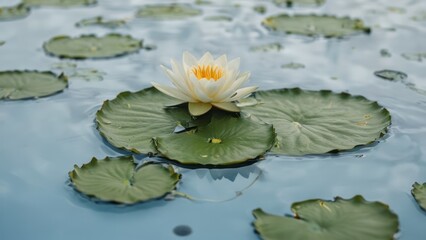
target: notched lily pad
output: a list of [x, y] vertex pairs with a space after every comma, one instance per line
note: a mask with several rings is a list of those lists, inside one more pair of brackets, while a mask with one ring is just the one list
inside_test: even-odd
[[101, 16], [97, 16], [92, 18], [83, 19], [76, 23], [77, 28], [78, 27], [95, 26], [99, 26], [112, 29], [118, 28], [126, 25], [128, 20], [124, 19], [112, 19], [108, 20]]
[[380, 202], [372, 202], [366, 201], [362, 196], [358, 195], [350, 199], [343, 199], [337, 196], [334, 201], [328, 201], [316, 199], [293, 203], [291, 209], [295, 216], [293, 217], [272, 215], [264, 212], [260, 209], [254, 209], [253, 214], [256, 219], [254, 225], [256, 230], [264, 240], [299, 240], [303, 239], [328, 240], [357, 239], [382, 240], [387, 240], [394, 239], [394, 235], [398, 232], [399, 228], [398, 216], [390, 210], [388, 206]]
[[103, 201], [109, 201], [118, 203], [131, 204], [161, 198], [175, 189], [180, 179], [181, 175], [175, 172], [172, 166], [164, 167], [163, 165], [154, 163], [146, 163], [136, 169], [136, 165], [130, 155], [123, 157], [110, 157], [100, 160], [93, 158], [90, 162], [79, 167], [76, 164], [73, 171], [69, 172], [69, 176], [76, 190], [89, 196], [94, 197]]
[[420, 184], [416, 182], [416, 183], [413, 184], [411, 192], [416, 201], [423, 210], [426, 211], [426, 183]]
[[315, 15], [292, 15], [282, 14], [269, 17], [262, 21], [262, 24], [268, 29], [274, 32], [278, 32], [311, 36], [338, 37], [337, 38], [359, 33], [370, 33], [371, 29], [365, 26], [362, 20], [358, 19], [351, 19], [347, 17], [342, 18], [338, 17], [325, 15], [321, 16]]
[[368, 144], [377, 140], [385, 134], [391, 122], [390, 113], [376, 102], [372, 102], [361, 96], [352, 96], [347, 93], [334, 93], [328, 90], [316, 91], [307, 91], [297, 88], [293, 89], [283, 89], [255, 92], [253, 96], [248, 98], [255, 98], [259, 104], [245, 107], [241, 110], [256, 117], [265, 122], [273, 125], [277, 134], [277, 141], [271, 153], [293, 155], [320, 154], [335, 151], [348, 150], [360, 145]]
[[322, 5], [327, 1], [325, 0], [273, 0], [274, 4], [281, 7], [283, 6], [287, 7], [291, 7], [295, 5], [314, 5], [318, 6]]
[[184, 4], [158, 4], [156, 5], [146, 5], [139, 9], [136, 14], [136, 17], [141, 18], [146, 18], [158, 20], [171, 20], [182, 19], [195, 16], [201, 15], [202, 11], [196, 8], [191, 7], [190, 5]]
[[391, 70], [382, 70], [374, 72], [375, 75], [381, 78], [392, 81], [403, 81], [408, 77], [407, 74], [404, 73], [399, 71]]
[[68, 82], [67, 78], [63, 75], [57, 76], [51, 72], [25, 71], [2, 71], [0, 74], [0, 99], [7, 99], [14, 100], [34, 98], [49, 96], [54, 94], [60, 92], [68, 86]]
[[258, 157], [262, 155], [272, 147], [276, 136], [272, 125], [264, 124], [255, 122], [248, 118], [237, 117], [221, 112], [214, 112], [209, 125], [201, 126], [194, 130], [155, 138], [155, 143], [158, 150], [162, 155], [181, 164], [209, 166], [223, 166], [241, 164]]
[[43, 45], [45, 51], [49, 54], [60, 58], [77, 59], [85, 59], [90, 58], [97, 59], [117, 57], [137, 52], [141, 49], [143, 45], [141, 40], [135, 39], [128, 35], [113, 34], [109, 34], [102, 37], [98, 37], [94, 35], [84, 35], [74, 38], [67, 36], [58, 36], [51, 39]]
[[97, 126], [100, 133], [111, 144], [116, 147], [139, 153], [147, 153], [156, 152], [155, 148], [152, 142], [152, 138], [155, 137], [173, 133], [177, 127], [188, 128], [193, 127], [195, 122], [185, 107], [164, 107], [175, 103], [174, 99], [160, 92], [154, 88], [148, 88], [135, 93], [127, 92], [120, 93], [115, 99], [105, 101], [103, 105], [96, 115]]
[[24, 18], [28, 16], [30, 12], [30, 9], [26, 6], [23, 4], [17, 4], [19, 5], [8, 7], [0, 7], [0, 21], [4, 21], [13, 20]]
[[97, 3], [97, 0], [22, 0], [22, 1], [24, 5], [33, 7], [36, 6], [43, 6], [62, 7], [71, 7], [89, 5], [93, 5]]

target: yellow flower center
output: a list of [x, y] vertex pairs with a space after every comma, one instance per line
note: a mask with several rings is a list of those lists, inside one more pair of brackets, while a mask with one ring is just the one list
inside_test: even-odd
[[192, 68], [192, 71], [197, 78], [199, 80], [204, 79], [217, 81], [219, 79], [223, 76], [223, 70], [221, 67], [208, 65], [197, 65], [197, 66]]

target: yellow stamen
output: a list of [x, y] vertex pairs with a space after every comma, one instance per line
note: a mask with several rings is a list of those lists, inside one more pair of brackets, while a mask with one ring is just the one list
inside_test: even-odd
[[217, 138], [211, 138], [210, 141], [210, 143], [217, 144], [219, 144], [223, 141], [221, 139]]
[[193, 67], [192, 71], [198, 80], [203, 79], [211, 80], [212, 79], [215, 81], [219, 80], [223, 75], [223, 70], [221, 67], [208, 65], [199, 65], [195, 67]]

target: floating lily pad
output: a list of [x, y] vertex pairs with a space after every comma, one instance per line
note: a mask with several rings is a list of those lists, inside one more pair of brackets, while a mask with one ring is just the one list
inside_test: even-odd
[[142, 41], [135, 39], [128, 35], [113, 34], [109, 34], [102, 37], [98, 37], [94, 35], [83, 35], [76, 38], [72, 38], [68, 36], [58, 36], [53, 38], [44, 44], [43, 47], [48, 54], [62, 58], [77, 59], [81, 59], [92, 58], [96, 59], [117, 57], [132, 53], [138, 52], [141, 47], [142, 49]]
[[261, 14], [265, 14], [267, 10], [267, 8], [263, 5], [257, 5], [253, 7], [253, 10], [258, 13]]
[[327, 90], [317, 91], [307, 91], [296, 88], [294, 89], [283, 89], [255, 92], [253, 97], [258, 101], [257, 105], [244, 107], [243, 112], [251, 114], [265, 122], [273, 125], [277, 134], [277, 142], [271, 153], [294, 155], [318, 154], [341, 150], [348, 150], [360, 145], [368, 144], [377, 140], [387, 132], [387, 128], [391, 122], [391, 118], [389, 112], [375, 102], [370, 101], [361, 96], [352, 96], [346, 93], [337, 94]]
[[422, 209], [426, 211], [426, 183], [420, 184], [416, 182], [416, 183], [413, 184], [413, 188], [411, 192], [417, 202]]
[[235, 117], [218, 112], [214, 114], [209, 124], [199, 127], [195, 130], [156, 138], [155, 142], [158, 150], [163, 156], [183, 164], [211, 166], [232, 165], [243, 163], [262, 155], [272, 147], [276, 136], [273, 127], [270, 125], [257, 123], [247, 118]]
[[272, 43], [271, 43], [255, 46], [251, 47], [250, 50], [254, 52], [279, 52], [283, 47], [280, 43], [276, 42]]
[[215, 16], [210, 16], [205, 18], [205, 20], [209, 21], [226, 22], [230, 22], [232, 21], [232, 17], [222, 15], [219, 15]]
[[281, 68], [288, 69], [300, 69], [305, 68], [305, 65], [304, 64], [291, 62], [292, 63], [288, 63], [281, 66]]
[[136, 165], [131, 156], [124, 157], [108, 157], [102, 160], [92, 159], [90, 163], [81, 165], [83, 167], [74, 166], [74, 170], [68, 174], [75, 188], [79, 191], [89, 196], [93, 196], [101, 200], [129, 204], [161, 198], [176, 188], [176, 184], [179, 182], [181, 175], [176, 173], [171, 166], [165, 168], [162, 164], [147, 163], [136, 169]]
[[201, 15], [202, 11], [196, 8], [191, 7], [190, 5], [182, 4], [160, 4], [156, 5], [147, 5], [139, 9], [137, 13], [136, 12], [136, 17], [141, 18], [147, 18], [159, 20], [169, 20], [182, 19], [195, 16]]
[[327, 1], [325, 0], [274, 0], [275, 5], [280, 6], [293, 7], [291, 6], [298, 5], [315, 5], [319, 6], [322, 5]]
[[363, 20], [355, 19], [351, 19], [347, 17], [342, 18], [333, 16], [301, 15], [295, 15], [293, 16], [284, 14], [268, 17], [261, 23], [268, 29], [275, 32], [281, 32], [285, 33], [312, 36], [337, 37], [342, 37], [358, 33], [369, 33], [371, 28], [364, 26]]
[[406, 74], [402, 72], [391, 70], [382, 70], [374, 72], [375, 75], [381, 78], [392, 81], [403, 81], [408, 77], [407, 74]]
[[105, 19], [101, 16], [96, 16], [96, 17], [84, 19], [76, 23], [77, 28], [78, 27], [95, 26], [99, 26], [112, 29], [118, 28], [126, 25], [127, 24], [127, 20], [125, 19], [113, 19], [109, 20]]
[[389, 52], [390, 51], [386, 49], [382, 49], [380, 50], [380, 54], [383, 58], [384, 57], [388, 58], [392, 56], [393, 55]]
[[177, 127], [186, 128], [195, 126], [194, 121], [185, 107], [164, 107], [167, 105], [173, 105], [174, 99], [160, 92], [154, 88], [148, 88], [135, 93], [127, 92], [120, 93], [115, 99], [105, 101], [102, 107], [96, 114], [96, 119], [100, 133], [104, 136], [109, 143], [116, 147], [132, 151], [136, 153], [145, 153], [156, 152], [155, 148], [152, 142], [152, 138], [155, 137], [173, 133]]
[[30, 12], [30, 9], [23, 4], [20, 4], [15, 6], [9, 7], [0, 7], [0, 21], [4, 21], [13, 20], [24, 18], [28, 16]]
[[97, 3], [97, 0], [22, 0], [23, 4], [27, 6], [44, 6], [63, 7], [71, 7], [88, 5], [92, 5]]
[[56, 93], [60, 92], [68, 86], [68, 82], [66, 77], [62, 75], [58, 76], [51, 72], [25, 71], [4, 71], [0, 73], [0, 99], [9, 99], [13, 100], [42, 97], [52, 95]]
[[253, 214], [256, 219], [254, 223], [255, 229], [259, 233], [263, 240], [306, 240], [310, 239], [321, 240], [363, 239], [374, 240], [387, 240], [394, 239], [394, 235], [398, 232], [399, 228], [398, 216], [390, 210], [388, 206], [380, 202], [372, 202], [366, 201], [362, 196], [358, 195], [350, 199], [343, 199], [338, 197], [333, 201], [328, 201], [317, 199], [309, 200], [292, 204], [291, 209], [295, 217], [280, 216], [268, 214], [259, 209], [254, 209]]
[[426, 59], [426, 52], [419, 52], [415, 53], [404, 53], [400, 55], [407, 60], [412, 61], [416, 61], [421, 62]]

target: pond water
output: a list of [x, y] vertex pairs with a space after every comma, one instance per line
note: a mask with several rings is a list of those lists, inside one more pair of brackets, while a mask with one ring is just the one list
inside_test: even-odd
[[[259, 239], [251, 227], [253, 209], [260, 207], [267, 212], [278, 214], [290, 214], [290, 203], [313, 198], [331, 199], [336, 196], [348, 198], [361, 193], [367, 200], [387, 203], [400, 219], [399, 240], [426, 239], [425, 213], [420, 210], [410, 193], [413, 182], [426, 182], [426, 99], [425, 62], [407, 60], [400, 54], [426, 52], [426, 19], [414, 20], [412, 16], [425, 16], [426, 2], [421, 0], [375, 1], [359, 0], [347, 1], [329, 0], [322, 6], [299, 6], [292, 8], [279, 8], [270, 1], [216, 1], [212, 4], [195, 5], [193, 1], [178, 1], [192, 4], [203, 11], [202, 15], [181, 20], [165, 21], [133, 19], [124, 27], [113, 30], [96, 26], [76, 28], [75, 23], [83, 19], [101, 15], [111, 19], [132, 18], [138, 7], [144, 4], [167, 2], [134, 0], [121, 1], [99, 0], [96, 6], [63, 9], [43, 7], [33, 9], [28, 17], [18, 20], [0, 22], [0, 41], [6, 41], [0, 48], [0, 70], [29, 69], [61, 71], [53, 68], [60, 62], [75, 63], [80, 70], [95, 69], [102, 73], [87, 80], [77, 77], [71, 78], [69, 86], [63, 93], [35, 100], [0, 101], [0, 239], [7, 239], [244, 239]], [[377, 143], [336, 154], [295, 157], [269, 155], [262, 161], [246, 167], [234, 169], [178, 169], [184, 175], [178, 190], [199, 200], [193, 201], [179, 197], [172, 200], [161, 200], [129, 206], [121, 206], [95, 202], [74, 191], [68, 182], [68, 172], [73, 169], [74, 164], [81, 165], [93, 157], [118, 156], [129, 153], [115, 149], [106, 143], [96, 130], [95, 114], [105, 100], [114, 98], [121, 91], [135, 91], [151, 86], [150, 82], [169, 83], [160, 68], [161, 64], [168, 66], [170, 58], [180, 59], [183, 51], [189, 51], [200, 57], [207, 50], [216, 56], [226, 53], [230, 58], [241, 57], [241, 70], [251, 72], [250, 85], [257, 85], [262, 89], [298, 87], [311, 90], [326, 89], [364, 96], [386, 107], [392, 115], [392, 124], [388, 134]], [[49, 56], [43, 51], [42, 44], [56, 35], [106, 34], [112, 32], [129, 34], [157, 48], [122, 57], [102, 60], [66, 61]], [[265, 17], [281, 12], [327, 14], [360, 18], [373, 29], [370, 34], [361, 34], [340, 39], [318, 38], [271, 33], [260, 24]], [[374, 76], [374, 71], [389, 69], [405, 72], [408, 76], [406, 83], [387, 81]], [[264, 52], [249, 50], [253, 47], [270, 43], [280, 43], [283, 49]], [[230, 16], [232, 21], [207, 21], [212, 16]], [[255, 12], [252, 8], [260, 4], [267, 8], [265, 15]], [[300, 63], [306, 67], [296, 69], [280, 67], [290, 63]], [[2, 0], [0, 6], [13, 5], [18, 1]], [[392, 56], [380, 54], [385, 48]]]

